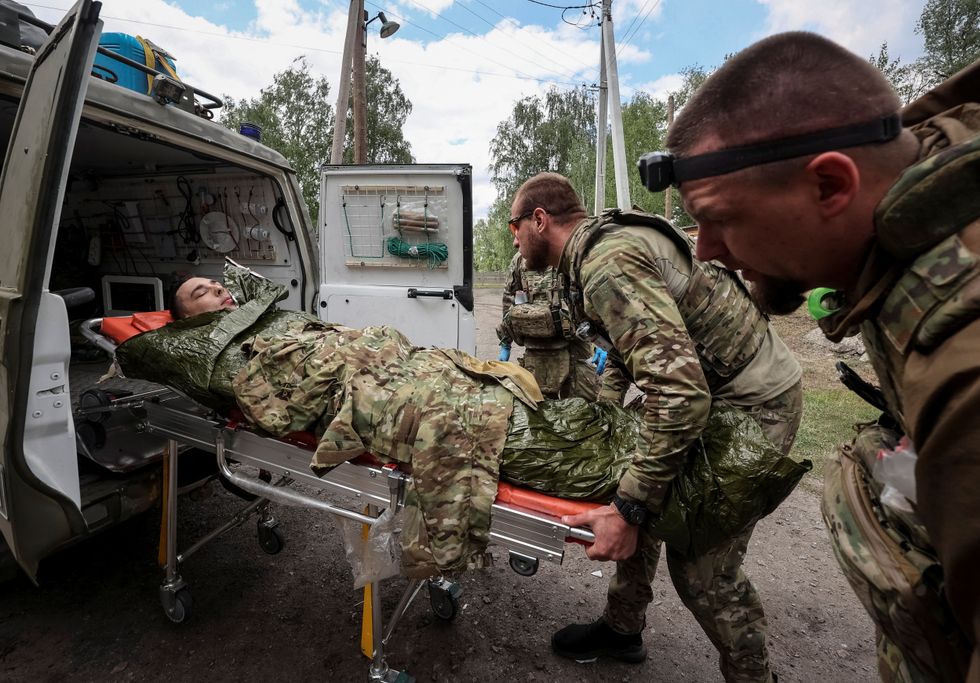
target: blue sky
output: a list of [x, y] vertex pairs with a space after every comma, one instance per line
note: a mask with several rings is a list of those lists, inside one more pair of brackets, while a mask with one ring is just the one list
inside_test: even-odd
[[[489, 144], [498, 123], [508, 116], [515, 99], [543, 93], [548, 87], [566, 88], [594, 82], [598, 75], [599, 29], [582, 10], [569, 10], [564, 17], [583, 28], [562, 21], [562, 11], [521, 0], [365, 0], [371, 17], [381, 10], [403, 25], [396, 35], [382, 41], [372, 23], [367, 46], [396, 77], [415, 107], [403, 130], [419, 162], [467, 162], [474, 166], [474, 215], [484, 216], [495, 195], [487, 173]], [[910, 62], [921, 53], [921, 38], [913, 30], [925, 0], [891, 0], [887, 3], [854, 0], [612, 0], [622, 95], [626, 100], [639, 90], [660, 97], [679, 86], [681, 69], [694, 65], [711, 67], [760, 38], [784, 30], [812, 30], [833, 39], [863, 56], [870, 56], [886, 40], [893, 56]], [[242, 98], [254, 96], [297, 57], [305, 55], [314, 71], [337, 84], [349, 0], [103, 0], [104, 30], [140, 34], [174, 53], [181, 75], [208, 92]], [[71, 0], [47, 0], [25, 3], [42, 19], [57, 20]], [[544, 0], [550, 4], [582, 5], [584, 0]]]

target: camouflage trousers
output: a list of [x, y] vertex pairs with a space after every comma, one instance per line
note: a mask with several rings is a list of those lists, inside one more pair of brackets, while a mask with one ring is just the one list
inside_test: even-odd
[[[670, 578], [681, 600], [691, 612], [720, 654], [720, 667], [726, 681], [737, 682], [767, 683], [772, 680], [766, 647], [766, 621], [760, 598], [741, 567], [753, 528], [749, 528], [736, 537], [702, 555], [691, 557], [667, 547], [666, 554]], [[617, 570], [609, 585], [604, 620], [615, 630], [622, 633], [638, 633], [644, 628], [647, 607], [653, 598], [652, 586], [663, 544], [644, 529], [640, 530], [637, 551], [631, 558], [617, 563]], [[792, 445], [802, 417], [802, 389], [800, 382], [768, 402], [745, 410], [758, 422], [769, 439], [785, 454]]]

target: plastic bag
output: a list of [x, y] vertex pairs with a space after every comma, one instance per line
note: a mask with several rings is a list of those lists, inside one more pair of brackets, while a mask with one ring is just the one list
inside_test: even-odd
[[389, 578], [398, 575], [401, 571], [401, 555], [399, 538], [401, 531], [401, 514], [388, 507], [365, 534], [364, 524], [353, 520], [344, 520], [342, 524], [345, 552], [352, 569], [355, 588], [361, 588], [369, 583]]
[[881, 503], [900, 511], [909, 513], [914, 512], [913, 506], [916, 502], [915, 466], [917, 459], [917, 453], [913, 445], [905, 435], [893, 449], [884, 448], [878, 451], [877, 458], [872, 470], [872, 477], [883, 485], [880, 496]]

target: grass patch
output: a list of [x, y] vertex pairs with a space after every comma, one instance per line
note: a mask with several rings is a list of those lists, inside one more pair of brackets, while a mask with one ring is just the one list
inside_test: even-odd
[[813, 461], [813, 469], [804, 480], [804, 485], [811, 490], [818, 489], [822, 483], [824, 466], [827, 460], [835, 454], [837, 445], [851, 440], [855, 433], [853, 427], [856, 423], [873, 421], [881, 413], [848, 389], [840, 388], [804, 390], [804, 409], [802, 421], [791, 454], [796, 459], [809, 459]]

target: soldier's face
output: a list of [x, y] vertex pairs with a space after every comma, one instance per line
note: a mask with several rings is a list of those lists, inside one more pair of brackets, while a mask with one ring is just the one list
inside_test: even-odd
[[201, 277], [195, 277], [189, 279], [178, 288], [175, 297], [179, 302], [183, 318], [190, 317], [203, 313], [220, 310], [231, 310], [237, 308], [237, 304], [223, 285], [217, 281]]
[[536, 218], [526, 211], [522, 214], [515, 213], [515, 209], [518, 205], [516, 197], [511, 209], [511, 215], [517, 220], [512, 220], [509, 225], [514, 238], [514, 244], [526, 261], [527, 269], [537, 271], [543, 270], [549, 265], [548, 256], [548, 243], [539, 233], [535, 225]]
[[685, 207], [698, 224], [696, 255], [702, 261], [718, 261], [731, 270], [739, 270], [750, 285], [757, 302], [767, 313], [786, 314], [795, 310], [805, 301], [803, 293], [809, 289], [830, 283], [823, 279], [828, 264], [820, 262], [833, 252], [821, 240], [819, 227], [808, 212], [803, 189], [790, 184], [775, 191], [769, 186], [740, 182], [735, 173], [731, 175], [686, 182], [680, 187]]

